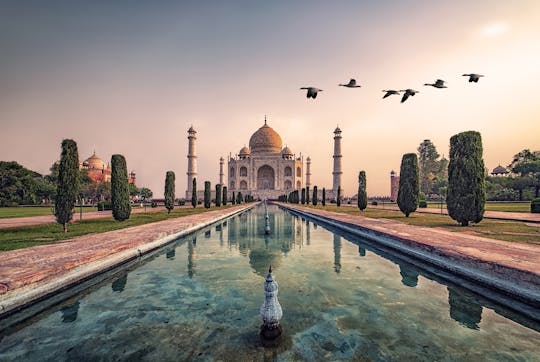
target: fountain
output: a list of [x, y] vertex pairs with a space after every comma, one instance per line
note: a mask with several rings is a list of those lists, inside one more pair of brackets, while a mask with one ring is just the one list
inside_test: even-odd
[[270, 267], [265, 282], [264, 288], [265, 294], [265, 299], [263, 304], [260, 309], [260, 315], [263, 321], [260, 331], [261, 339], [264, 345], [278, 345], [282, 330], [279, 321], [282, 316], [282, 310], [277, 298], [278, 290], [278, 283], [273, 278], [271, 265]]

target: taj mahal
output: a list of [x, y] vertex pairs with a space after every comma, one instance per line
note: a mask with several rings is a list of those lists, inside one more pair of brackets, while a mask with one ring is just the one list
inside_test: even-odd
[[[268, 125], [265, 117], [263, 125], [251, 135], [248, 146], [242, 147], [236, 155], [229, 155], [227, 162], [228, 177], [225, 182], [224, 165], [225, 161], [222, 156], [219, 161], [219, 183], [223, 186], [227, 186], [229, 193], [240, 192], [244, 195], [248, 194], [257, 199], [276, 199], [280, 196], [302, 188], [311, 186], [311, 160], [309, 156], [305, 159], [301, 153], [297, 155], [287, 146], [283, 147], [282, 138], [275, 130]], [[188, 131], [188, 163], [186, 199], [191, 199], [193, 179], [197, 177], [196, 132], [192, 125]], [[326, 195], [329, 200], [336, 197], [338, 188], [341, 184], [341, 131], [338, 126], [334, 131], [334, 153], [333, 182], [332, 189], [327, 189]], [[198, 199], [203, 197], [201, 186], [197, 186]], [[198, 179], [198, 185], [203, 185]]]

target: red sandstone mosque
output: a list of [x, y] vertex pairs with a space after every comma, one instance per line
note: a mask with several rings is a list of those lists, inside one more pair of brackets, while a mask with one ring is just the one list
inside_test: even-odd
[[[102, 159], [98, 157], [94, 151], [93, 155], [88, 158], [80, 164], [80, 169], [84, 169], [87, 173], [90, 178], [96, 183], [111, 182], [111, 169], [110, 165], [105, 163]], [[135, 184], [136, 178], [135, 172], [133, 171], [128, 174], [128, 182], [131, 184]]]

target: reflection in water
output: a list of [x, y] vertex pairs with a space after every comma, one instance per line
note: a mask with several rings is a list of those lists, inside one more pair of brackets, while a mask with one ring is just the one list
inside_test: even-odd
[[359, 256], [364, 257], [366, 254], [366, 250], [362, 247], [360, 245], [358, 246]]
[[411, 287], [416, 287], [418, 283], [418, 276], [419, 276], [418, 272], [414, 269], [410, 267], [406, 266], [406, 264], [400, 264], [398, 263], [400, 270], [400, 272], [402, 279], [401, 281], [403, 285]]
[[450, 309], [450, 314], [451, 318], [468, 328], [473, 329], [479, 329], [478, 325], [481, 321], [481, 317], [483, 308], [476, 300], [474, 296], [465, 291], [447, 287], [448, 291], [448, 298]]
[[127, 281], [127, 273], [126, 273], [114, 281], [111, 285], [111, 289], [115, 292], [122, 293], [120, 292], [124, 291]]
[[336, 273], [340, 273], [341, 267], [341, 238], [339, 235], [335, 234], [333, 236], [334, 262], [334, 270]]
[[62, 323], [71, 323], [75, 321], [76, 320], [78, 316], [78, 312], [80, 304], [78, 300], [76, 302], [67, 306], [62, 308], [61, 310], [62, 316]]
[[166, 258], [170, 260], [174, 260], [176, 252], [176, 249], [172, 249], [166, 252]]
[[307, 245], [310, 245], [311, 238], [310, 231], [310, 223], [308, 220], [306, 223], [306, 241]]
[[195, 257], [196, 236], [189, 242], [188, 243], [188, 274], [189, 278], [193, 277], [195, 273], [195, 266], [196, 266], [194, 261]]

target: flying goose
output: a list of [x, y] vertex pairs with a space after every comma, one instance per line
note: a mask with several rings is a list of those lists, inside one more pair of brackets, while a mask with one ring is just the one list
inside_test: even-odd
[[354, 79], [350, 79], [349, 83], [347, 84], [339, 84], [339, 86], [342, 86], [350, 88], [358, 88], [362, 86], [356, 84], [356, 80]]
[[477, 83], [478, 82], [480, 77], [483, 77], [483, 75], [472, 73], [468, 74], [464, 74], [461, 76], [468, 76], [469, 78], [468, 82], [473, 82]]
[[315, 99], [317, 96], [318, 92], [323, 91], [322, 89], [319, 89], [315, 87], [302, 87], [299, 89], [303, 90], [307, 90], [307, 98], [311, 98]]
[[399, 95], [400, 93], [400, 91], [392, 90], [383, 90], [383, 92], [386, 92], [384, 96], [383, 95], [383, 99], [391, 95]]
[[426, 83], [423, 85], [428, 86], [432, 86], [436, 88], [447, 88], [446, 84], [445, 86], [445, 81], [440, 79], [437, 79], [435, 83], [429, 84], [431, 83]]
[[404, 90], [401, 90], [401, 92], [406, 92], [403, 95], [402, 100], [401, 98], [401, 103], [405, 102], [408, 98], [409, 96], [413, 96], [417, 93], [419, 93], [419, 92], [412, 89], [408, 89]]

